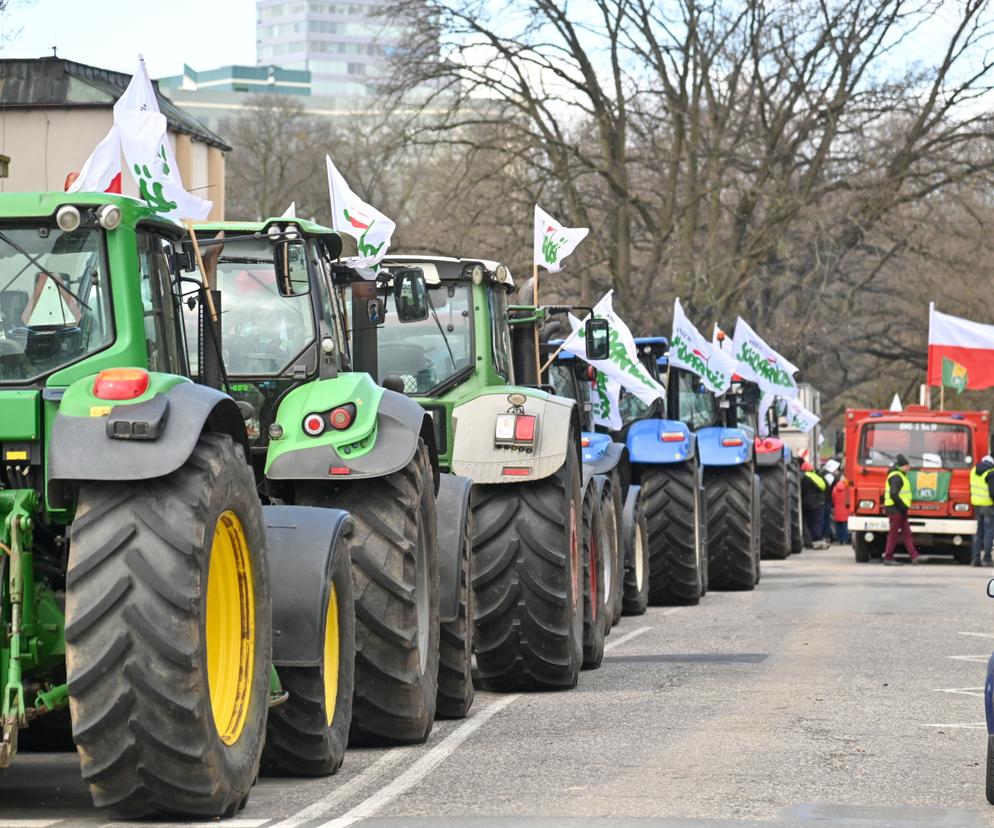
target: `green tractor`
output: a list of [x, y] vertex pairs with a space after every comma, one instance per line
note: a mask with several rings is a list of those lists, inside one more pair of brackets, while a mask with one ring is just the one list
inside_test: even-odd
[[[493, 262], [441, 257], [390, 255], [383, 261], [387, 268], [415, 269], [424, 274], [430, 313], [427, 319], [404, 325], [403, 297], [384, 279], [364, 280], [344, 266], [337, 271], [339, 283], [350, 287], [355, 365], [378, 379], [384, 386], [414, 398], [432, 415], [439, 468], [472, 479], [472, 592], [477, 680], [486, 690], [563, 689], [577, 685], [580, 668], [599, 665], [607, 613], [598, 610], [605, 577], [589, 560], [595, 504], [582, 473], [579, 412], [575, 401], [558, 397], [538, 387], [535, 326], [542, 316], [532, 308], [508, 306], [515, 286], [506, 267]], [[607, 350], [607, 332], [599, 328], [599, 349]]]
[[[432, 417], [413, 400], [379, 385], [368, 374], [355, 371], [346, 332], [350, 329], [341, 295], [331, 280], [342, 245], [338, 233], [304, 220], [276, 218], [260, 222], [228, 222], [199, 225], [196, 230], [222, 306], [221, 346], [231, 395], [246, 409], [253, 464], [263, 497], [272, 502], [348, 510], [354, 526], [349, 545], [355, 583], [356, 655], [352, 742], [364, 744], [423, 743], [437, 716], [465, 717], [473, 700], [470, 623], [467, 618], [469, 555], [468, 534], [469, 480], [439, 474]], [[402, 329], [422, 324], [428, 315], [423, 276], [415, 270], [394, 268], [392, 277]], [[375, 325], [382, 308], [375, 302], [351, 326]], [[446, 504], [436, 511], [436, 496]]]
[[[18, 749], [72, 736], [94, 803], [131, 818], [164, 813], [205, 817], [229, 816], [244, 806], [262, 763], [300, 772], [332, 773], [342, 761], [351, 710], [354, 635], [352, 583], [344, 550], [350, 527], [347, 512], [261, 506], [248, 458], [249, 444], [241, 410], [232, 397], [190, 380], [178, 292], [183, 270], [194, 269], [182, 230], [131, 199], [108, 195], [45, 193], [0, 195], [0, 576], [0, 685], [3, 691], [0, 769], [15, 761]], [[289, 701], [273, 663], [287, 683], [307, 681], [321, 712], [313, 738], [295, 766], [274, 755], [265, 735], [269, 707]]]

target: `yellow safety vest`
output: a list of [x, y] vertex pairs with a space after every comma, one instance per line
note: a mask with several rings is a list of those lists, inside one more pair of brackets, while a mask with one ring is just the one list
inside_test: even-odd
[[994, 500], [991, 496], [988, 484], [988, 478], [994, 469], [989, 469], [982, 474], [976, 474], [976, 466], [970, 471], [970, 481], [971, 503], [974, 506], [990, 506], [994, 505]]
[[820, 475], [813, 471], [805, 472], [806, 477], [814, 483], [819, 490], [825, 491], [827, 487], [827, 483]]
[[899, 494], [899, 499], [906, 507], [910, 507], [912, 500], [912, 490], [910, 480], [907, 474], [898, 468], [888, 473], [885, 484], [884, 501], [884, 506], [895, 506], [894, 501], [890, 493], [890, 480], [896, 474], [901, 480], [902, 485]]

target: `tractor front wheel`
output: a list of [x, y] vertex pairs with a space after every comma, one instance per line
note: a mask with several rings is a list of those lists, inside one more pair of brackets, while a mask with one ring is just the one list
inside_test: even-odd
[[649, 601], [653, 604], [697, 605], [705, 590], [700, 522], [701, 514], [697, 467], [695, 461], [676, 464], [645, 467], [642, 476], [642, 492], [645, 499], [649, 542]]
[[163, 813], [210, 818], [233, 815], [246, 801], [258, 770], [265, 733], [271, 663], [271, 612], [264, 523], [253, 477], [241, 449], [228, 435], [204, 434], [183, 467], [161, 479], [82, 484], [71, 534], [66, 601], [66, 657], [71, 717], [84, 780], [89, 784], [94, 803], [130, 819]]
[[603, 660], [606, 630], [609, 622], [606, 590], [609, 564], [607, 559], [608, 547], [607, 534], [602, 515], [600, 497], [592, 481], [586, 490], [582, 508], [583, 582], [583, 669], [597, 669]]

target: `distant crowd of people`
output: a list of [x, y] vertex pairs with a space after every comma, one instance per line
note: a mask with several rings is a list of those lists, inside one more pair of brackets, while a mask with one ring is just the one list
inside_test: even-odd
[[849, 544], [848, 519], [851, 509], [849, 490], [840, 459], [831, 457], [817, 471], [807, 459], [802, 463], [801, 502], [803, 517], [803, 544], [805, 548], [826, 548], [832, 543]]

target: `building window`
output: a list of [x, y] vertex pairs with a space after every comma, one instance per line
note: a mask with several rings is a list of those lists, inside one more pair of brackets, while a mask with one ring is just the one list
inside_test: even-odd
[[351, 76], [365, 76], [366, 67], [365, 64], [359, 63], [348, 63], [347, 74]]

